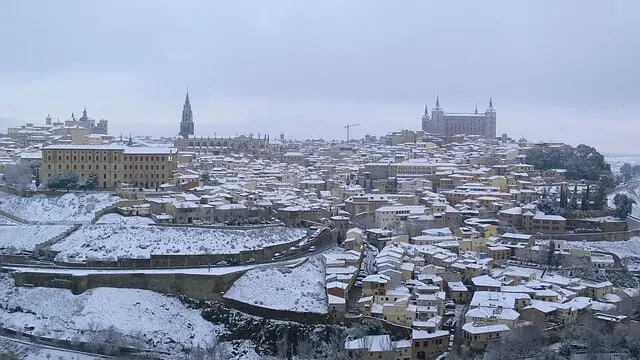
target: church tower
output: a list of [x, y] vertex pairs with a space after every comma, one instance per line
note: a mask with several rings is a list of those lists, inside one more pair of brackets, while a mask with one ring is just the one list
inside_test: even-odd
[[493, 106], [492, 99], [491, 97], [489, 100], [489, 105], [485, 113], [485, 122], [484, 126], [485, 132], [485, 138], [495, 138], [497, 133], [496, 128], [496, 112]]
[[433, 108], [431, 112], [432, 130], [431, 132], [435, 134], [445, 134], [445, 127], [444, 125], [445, 121], [444, 110], [441, 108], [439, 100], [439, 95], [436, 100], [436, 104], [434, 108]]
[[192, 112], [188, 92], [187, 92], [182, 112], [182, 116], [180, 124], [180, 131], [179, 135], [186, 139], [190, 135], [194, 135], [194, 125]]
[[426, 132], [430, 132], [430, 118], [428, 108], [428, 106], [425, 106], [424, 115], [423, 113], [422, 120], [422, 130]]

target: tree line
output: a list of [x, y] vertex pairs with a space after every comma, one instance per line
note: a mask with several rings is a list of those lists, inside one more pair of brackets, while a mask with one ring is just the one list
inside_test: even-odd
[[567, 179], [572, 180], [578, 180], [599, 181], [603, 175], [611, 176], [612, 174], [610, 165], [605, 160], [603, 155], [599, 153], [596, 149], [587, 145], [581, 144], [576, 147], [533, 147], [525, 151], [525, 163], [532, 165], [538, 170], [565, 169]]
[[632, 165], [628, 163], [626, 163], [621, 166], [620, 170], [620, 174], [624, 180], [625, 181], [629, 181], [639, 176], [640, 174], [640, 165], [634, 164], [636, 165]]

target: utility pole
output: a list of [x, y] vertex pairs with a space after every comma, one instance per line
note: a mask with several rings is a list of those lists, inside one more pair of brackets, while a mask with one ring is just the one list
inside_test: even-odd
[[360, 124], [348, 124], [344, 126], [347, 130], [347, 142], [351, 141], [350, 140], [350, 128], [353, 127], [362, 125]]

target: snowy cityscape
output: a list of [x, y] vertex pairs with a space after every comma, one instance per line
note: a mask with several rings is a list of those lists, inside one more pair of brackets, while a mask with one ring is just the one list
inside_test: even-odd
[[0, 7], [0, 272], [0, 360], [640, 360], [640, 183], [639, 114], [640, 2], [526, 1], [240, 1], [170, 0], [102, 1], [4, 1]]
[[[21, 146], [11, 131], [3, 138], [0, 204], [1, 311], [2, 343], [23, 358], [98, 359], [104, 358], [205, 359], [376, 359], [540, 358], [528, 353], [533, 349], [548, 358], [576, 358], [592, 352], [619, 358], [637, 353], [640, 259], [640, 165], [631, 157], [604, 156], [590, 146], [511, 139], [507, 134], [492, 138], [462, 127], [462, 133], [440, 134], [404, 129], [381, 137], [369, 136], [342, 141], [269, 139], [256, 148], [252, 135], [201, 144], [187, 133], [181, 138], [132, 137], [125, 140], [102, 133], [99, 144], [88, 144], [86, 139], [40, 136], [67, 125], [41, 125], [38, 137]], [[172, 174], [156, 182], [155, 169], [160, 161]], [[183, 121], [193, 121], [188, 95], [183, 110]], [[100, 183], [103, 177], [118, 181]]]

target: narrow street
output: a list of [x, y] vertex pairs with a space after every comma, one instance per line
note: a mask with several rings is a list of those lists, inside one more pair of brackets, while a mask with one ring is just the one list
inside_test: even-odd
[[[375, 274], [376, 272], [375, 257], [376, 259], [377, 252], [372, 250], [366, 243], [365, 245], [364, 254], [360, 271], [361, 275], [364, 271], [368, 274]], [[347, 297], [347, 301], [346, 308], [348, 313], [359, 314], [360, 312], [358, 308], [358, 301], [362, 296], [362, 286], [353, 286], [349, 291]]]

